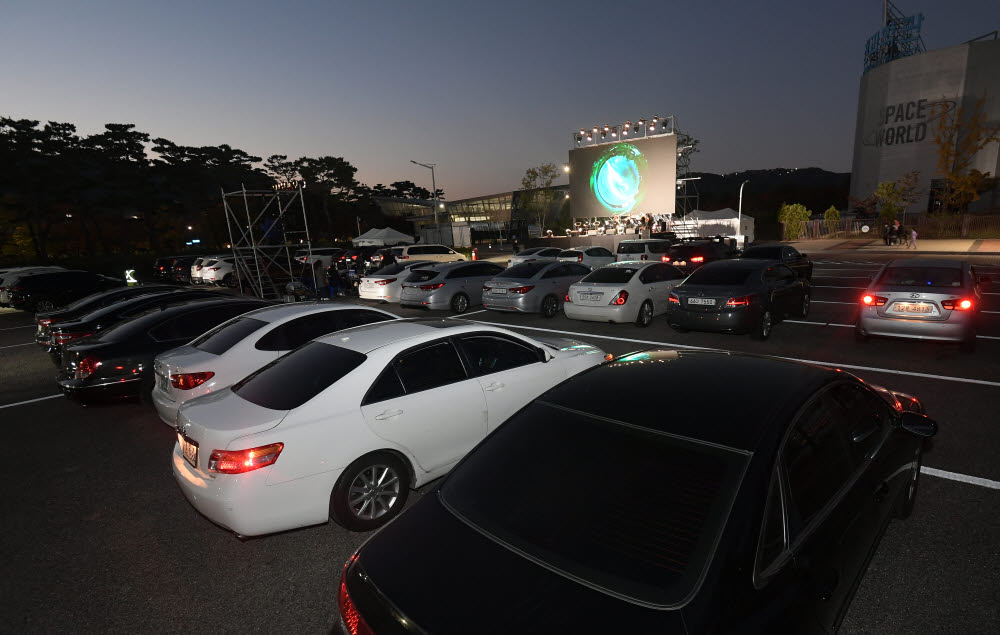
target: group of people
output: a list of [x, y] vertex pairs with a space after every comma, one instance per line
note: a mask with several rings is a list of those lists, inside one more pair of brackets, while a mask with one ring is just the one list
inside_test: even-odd
[[917, 249], [917, 244], [916, 242], [918, 234], [915, 228], [910, 228], [909, 232], [902, 226], [898, 220], [894, 220], [892, 224], [885, 224], [883, 230], [883, 238], [886, 246], [898, 245], [902, 245], [908, 237], [907, 249], [912, 248]]

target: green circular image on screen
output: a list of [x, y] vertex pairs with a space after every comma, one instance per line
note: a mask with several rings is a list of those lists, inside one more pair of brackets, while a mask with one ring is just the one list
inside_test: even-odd
[[643, 184], [648, 167], [646, 159], [636, 147], [627, 142], [609, 147], [594, 164], [590, 181], [591, 189], [600, 204], [615, 215], [630, 213], [641, 201], [644, 189]]

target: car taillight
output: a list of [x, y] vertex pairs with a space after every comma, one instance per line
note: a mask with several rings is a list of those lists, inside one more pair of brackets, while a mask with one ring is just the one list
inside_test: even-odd
[[944, 300], [941, 304], [944, 309], [953, 310], [971, 310], [974, 304], [972, 300], [968, 299], [953, 299], [951, 300]]
[[196, 267], [196, 271], [201, 271], [203, 267], [202, 265], [197, 265]]
[[435, 284], [419, 285], [419, 289], [428, 291], [438, 289], [444, 286], [445, 283], [436, 283]]
[[162, 272], [165, 268], [164, 266], [160, 266], [159, 268]]
[[275, 463], [283, 448], [283, 443], [276, 443], [268, 445], [239, 451], [213, 450], [210, 456], [208, 467], [209, 471], [227, 474], [239, 474], [259, 469]]
[[509, 293], [522, 294], [526, 293], [532, 290], [536, 285], [528, 285], [530, 286], [525, 286], [509, 288], [508, 291]]
[[54, 323], [60, 321], [59, 319], [55, 318], [45, 318], [38, 320], [38, 325], [45, 327], [49, 326]]
[[357, 554], [353, 554], [347, 562], [343, 569], [340, 581], [338, 597], [338, 603], [342, 619], [347, 630], [350, 635], [373, 635], [373, 632], [359, 613], [352, 600], [346, 586], [346, 579], [348, 570], [353, 563], [357, 560]]
[[577, 262], [583, 263], [583, 254], [579, 254], [577, 258]]
[[97, 357], [91, 356], [87, 356], [77, 364], [74, 376], [77, 379], [85, 379], [93, 375], [102, 363]]
[[565, 300], [563, 300], [567, 303], [572, 303], [571, 299], [569, 294], [567, 293], [565, 296]]
[[668, 299], [670, 304], [671, 303], [675, 303], [680, 304], [679, 296], [673, 293], [670, 293]]
[[177, 374], [170, 374], [170, 383], [176, 388], [182, 390], [188, 390], [198, 386], [204, 383], [213, 377], [215, 373], [210, 371], [205, 372], [201, 372]]
[[409, 256], [401, 255], [397, 257], [397, 259], [402, 260], [409, 259]]
[[672, 257], [665, 255], [661, 257], [661, 261], [664, 262], [670, 262]]
[[57, 345], [63, 345], [73, 340], [94, 335], [93, 332], [78, 333], [66, 332], [57, 332], [52, 335], [52, 342]]
[[648, 256], [645, 254], [643, 254], [640, 256], [640, 260], [644, 261], [648, 259]]
[[748, 296], [744, 296], [729, 298], [725, 305], [728, 307], [750, 306], [752, 296]]
[[358, 257], [357, 255], [353, 255], [351, 258], [352, 260], [356, 260]]
[[862, 303], [868, 306], [883, 306], [887, 303], [887, 298], [880, 296], [874, 296], [869, 294], [865, 294], [862, 299]]
[[373, 282], [376, 284], [384, 286], [397, 280], [397, 278], [387, 278], [389, 279], [374, 280]]
[[691, 262], [695, 262], [697, 263], [704, 262], [704, 257], [700, 256], [695, 256], [690, 259]]
[[627, 291], [622, 290], [611, 300], [610, 305], [623, 305], [627, 302], [628, 295]]

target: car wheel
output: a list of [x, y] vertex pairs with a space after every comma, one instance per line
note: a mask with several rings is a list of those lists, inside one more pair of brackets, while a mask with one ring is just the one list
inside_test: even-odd
[[463, 293], [458, 293], [451, 299], [451, 308], [454, 313], [462, 314], [468, 310], [470, 304], [468, 296]]
[[384, 525], [401, 511], [406, 501], [410, 487], [408, 471], [399, 459], [389, 453], [374, 453], [355, 460], [342, 474], [331, 494], [330, 515], [339, 524], [352, 531], [369, 531]]
[[922, 453], [919, 448], [914, 459], [914, 466], [911, 470], [910, 477], [899, 502], [896, 513], [896, 517], [900, 519], [908, 519], [912, 513], [914, 507], [922, 462]]
[[653, 306], [651, 301], [647, 300], [640, 306], [635, 323], [637, 326], [645, 328], [652, 322], [653, 316]]
[[553, 318], [558, 312], [559, 307], [557, 298], [552, 295], [548, 295], [542, 300], [541, 311], [542, 315], [546, 318]]
[[803, 296], [800, 308], [798, 313], [799, 317], [804, 318], [808, 315], [810, 308], [811, 303], [809, 294], [805, 293]]
[[753, 340], [764, 341], [770, 336], [773, 325], [773, 318], [770, 311], [765, 309], [761, 315], [757, 325], [752, 333]]
[[222, 284], [227, 287], [231, 288], [235, 288], [239, 285], [234, 274], [231, 273], [226, 275], [223, 279]]
[[35, 312], [45, 312], [54, 310], [54, 303], [50, 300], [43, 300], [38, 301], [35, 306]]

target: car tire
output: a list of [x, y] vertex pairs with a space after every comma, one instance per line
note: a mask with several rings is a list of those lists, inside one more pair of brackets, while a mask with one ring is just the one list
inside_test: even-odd
[[774, 322], [773, 316], [769, 310], [764, 309], [756, 325], [751, 333], [752, 338], [759, 341], [764, 341], [769, 337], [773, 328]]
[[238, 285], [238, 281], [233, 273], [229, 273], [224, 277], [222, 281], [222, 285], [229, 288], [236, 288]]
[[922, 461], [922, 453], [919, 449], [916, 454], [915, 465], [910, 474], [910, 477], [901, 495], [895, 514], [898, 519], [908, 519], [912, 513], [915, 503]]
[[409, 471], [397, 457], [387, 452], [377, 452], [359, 458], [345, 469], [331, 493], [330, 516], [335, 522], [352, 531], [370, 531], [383, 525], [400, 513], [408, 496], [410, 485]]
[[653, 305], [651, 301], [647, 300], [640, 306], [635, 322], [635, 325], [643, 328], [647, 327], [651, 324], [653, 317]]
[[544, 318], [554, 318], [557, 313], [558, 313], [559, 307], [558, 299], [553, 295], [548, 295], [543, 300], [541, 306], [541, 312]]
[[41, 312], [46, 312], [54, 310], [55, 307], [53, 302], [50, 300], [43, 299], [36, 302], [34, 310], [36, 313]]
[[803, 318], [807, 317], [810, 309], [811, 303], [810, 297], [808, 292], [803, 294], [802, 302], [798, 312], [798, 317]]
[[470, 305], [469, 297], [463, 293], [458, 293], [451, 298], [451, 309], [454, 313], [461, 314], [466, 312]]

